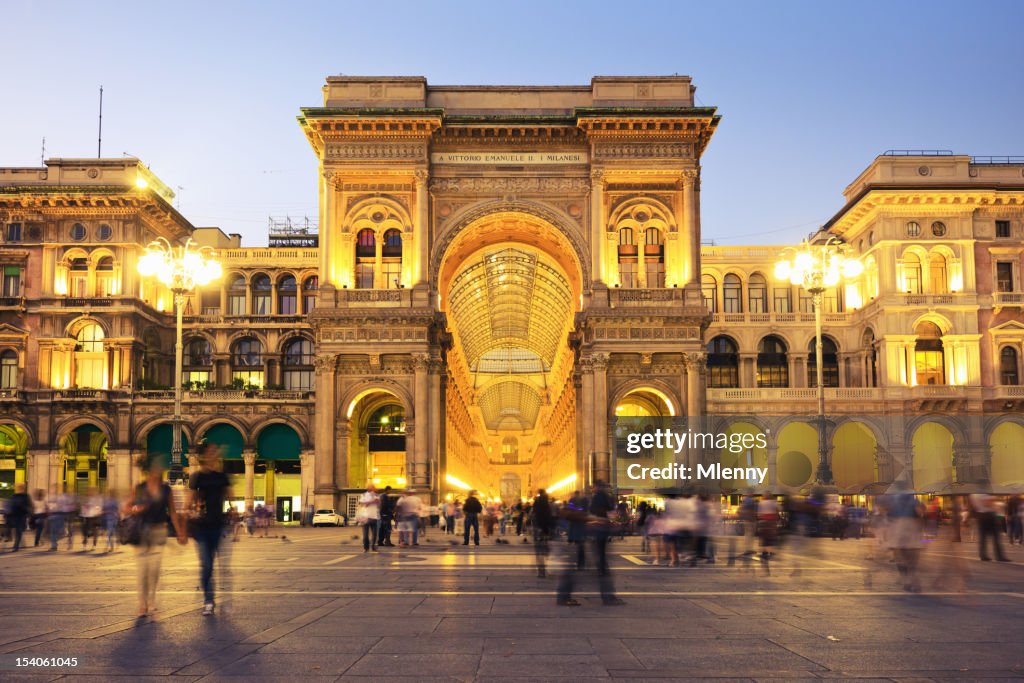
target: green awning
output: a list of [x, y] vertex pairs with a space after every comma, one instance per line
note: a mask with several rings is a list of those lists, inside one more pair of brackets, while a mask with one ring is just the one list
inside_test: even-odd
[[[166, 467], [170, 467], [170, 459], [173, 443], [173, 424], [166, 423], [159, 425], [149, 432], [146, 441], [146, 453], [148, 459], [159, 457]], [[189, 446], [187, 434], [182, 431], [182, 446], [183, 450], [182, 467], [188, 466], [187, 457]]]
[[298, 460], [301, 448], [301, 439], [293, 428], [284, 424], [271, 424], [261, 431], [257, 439], [257, 450], [259, 458], [267, 460]]
[[224, 449], [222, 454], [225, 459], [241, 459], [244, 445], [244, 439], [241, 433], [233, 426], [229, 424], [220, 423], [215, 425], [205, 432], [204, 438], [207, 443], [219, 445]]

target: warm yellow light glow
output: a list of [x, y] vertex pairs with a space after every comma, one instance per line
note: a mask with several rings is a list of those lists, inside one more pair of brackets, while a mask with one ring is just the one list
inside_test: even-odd
[[458, 488], [466, 490], [472, 490], [472, 487], [468, 484], [450, 474], [446, 474], [446, 482]]
[[381, 483], [381, 479], [379, 478], [374, 478], [373, 477], [372, 482], [374, 485], [378, 485]]
[[145, 178], [141, 177], [137, 177], [135, 183], [136, 187], [140, 189], [144, 189], [148, 187], [149, 183]]
[[178, 247], [172, 246], [165, 238], [159, 238], [147, 246], [137, 265], [138, 272], [144, 277], [153, 277], [173, 291], [191, 292], [195, 287], [206, 285], [222, 276], [221, 264], [212, 258], [212, 249], [197, 246], [190, 237], [183, 246]]
[[783, 280], [787, 280], [791, 277], [792, 269], [790, 262], [786, 260], [783, 260], [776, 263], [774, 272], [776, 279]]
[[846, 259], [842, 264], [843, 274], [844, 278], [853, 279], [860, 276], [864, 270], [863, 264], [857, 259]]
[[407, 479], [404, 477], [396, 477], [396, 482], [397, 486], [402, 487], [406, 486], [407, 484]]
[[547, 487], [547, 491], [548, 493], [570, 486], [576, 482], [577, 478], [576, 472]]
[[855, 310], [861, 308], [863, 304], [860, 289], [857, 285], [849, 284], [845, 286], [845, 302], [847, 310]]

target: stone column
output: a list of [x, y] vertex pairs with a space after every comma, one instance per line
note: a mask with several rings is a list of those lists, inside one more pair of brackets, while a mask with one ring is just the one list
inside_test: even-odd
[[245, 469], [244, 476], [244, 501], [246, 509], [254, 509], [254, 487], [255, 465], [257, 457], [256, 453], [250, 450], [245, 450], [242, 454]]
[[594, 283], [610, 284], [605, 280], [608, 257], [606, 253], [606, 242], [605, 235], [606, 231], [603, 201], [603, 192], [604, 188], [603, 171], [599, 169], [592, 169], [591, 174], [591, 208], [590, 212], [591, 228], [591, 242], [592, 278]]
[[441, 425], [443, 418], [443, 399], [441, 391], [441, 359], [431, 359], [428, 380], [429, 397], [428, 450], [427, 470], [421, 474], [426, 478], [428, 488], [425, 492], [434, 491], [438, 483], [432, 479], [439, 470], [435, 465], [439, 463], [439, 456]]
[[763, 492], [775, 492], [777, 485], [777, 463], [778, 445], [773, 435], [768, 444], [767, 451], [767, 471], [763, 485], [758, 488]]
[[740, 387], [745, 388], [757, 388], [756, 371], [756, 367], [757, 353], [739, 353], [740, 373]]
[[[581, 397], [582, 409], [579, 418], [582, 422], [583, 432], [582, 450], [585, 463], [593, 463], [593, 475], [595, 479], [602, 479], [607, 481], [606, 474], [600, 471], [595, 460], [594, 444], [595, 440], [594, 433], [597, 426], [594, 417], [595, 412], [594, 401], [594, 373], [593, 360], [589, 357], [580, 359], [581, 385]], [[589, 480], [586, 485], [593, 484]]]
[[415, 286], [426, 286], [429, 274], [429, 197], [427, 183], [430, 174], [425, 168], [415, 171], [415, 191], [416, 211], [414, 223], [413, 244], [416, 253], [410, 271], [411, 278]]
[[129, 451], [125, 450], [107, 450], [107, 484], [108, 490], [114, 490], [121, 496], [128, 495], [132, 487], [131, 480], [132, 480], [131, 471], [133, 465]]
[[706, 368], [707, 360], [706, 353], [687, 353], [685, 357], [687, 376], [687, 398], [686, 413], [687, 417], [702, 417], [706, 412]]
[[336, 488], [334, 455], [336, 422], [340, 419], [339, 409], [335, 404], [336, 376], [336, 356], [332, 354], [323, 354], [315, 359], [316, 374], [315, 413], [315, 436], [314, 443], [316, 452], [314, 475], [315, 507], [330, 508], [334, 506]]
[[696, 282], [699, 288], [700, 235], [699, 218], [696, 201], [696, 185], [699, 173], [695, 168], [683, 172], [682, 176], [683, 190], [683, 216], [682, 235], [680, 241], [680, 248], [682, 252], [678, 271], [684, 286], [689, 286]]
[[338, 230], [336, 193], [337, 189], [334, 182], [337, 174], [332, 171], [325, 171], [321, 173], [320, 184], [321, 195], [323, 199], [319, 235], [319, 274], [321, 285], [328, 283], [336, 287], [340, 286], [345, 283], [335, 281], [336, 274], [333, 262], [334, 251], [333, 247], [334, 233]]
[[313, 493], [315, 484], [314, 470], [315, 466], [315, 451], [311, 450], [304, 450], [300, 452], [300, 489], [301, 507], [300, 511], [302, 523], [306, 524], [311, 521], [308, 517], [307, 510], [313, 505], [314, 499]]
[[264, 493], [265, 505], [276, 505], [276, 500], [275, 479], [274, 462], [272, 461], [268, 461], [265, 476], [265, 489]]
[[64, 453], [58, 450], [50, 452], [48, 458], [48, 472], [46, 489], [48, 492], [54, 487], [58, 493], [65, 491], [65, 481], [63, 477], [63, 473]]
[[429, 420], [429, 389], [428, 372], [431, 358], [426, 354], [414, 354], [413, 358], [414, 370], [414, 418], [416, 424], [412, 465], [408, 480], [409, 484], [417, 490], [423, 490], [427, 488], [427, 469], [429, 465], [429, 455], [428, 446], [430, 437]]
[[26, 455], [26, 487], [30, 496], [36, 489], [41, 489], [47, 491], [48, 487], [47, 476], [47, 461], [44, 455], [28, 452]]

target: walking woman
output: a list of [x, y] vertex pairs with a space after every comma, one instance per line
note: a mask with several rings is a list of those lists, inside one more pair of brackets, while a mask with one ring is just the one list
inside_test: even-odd
[[135, 550], [137, 569], [139, 606], [138, 617], [142, 619], [156, 612], [156, 591], [160, 573], [163, 550], [167, 540], [169, 522], [172, 526], [181, 546], [187, 543], [185, 527], [175, 508], [174, 500], [170, 487], [163, 480], [164, 466], [157, 457], [143, 463], [144, 481], [135, 488], [133, 495], [126, 505], [125, 514], [136, 516], [139, 526], [138, 543]]

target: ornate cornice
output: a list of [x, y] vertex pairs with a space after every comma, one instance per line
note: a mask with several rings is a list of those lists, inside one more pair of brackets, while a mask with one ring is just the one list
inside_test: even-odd
[[687, 143], [654, 142], [656, 143], [594, 143], [593, 157], [597, 160], [648, 159], [678, 159], [691, 158], [693, 154], [693, 144]]

